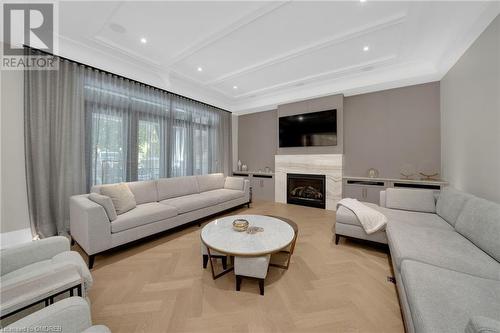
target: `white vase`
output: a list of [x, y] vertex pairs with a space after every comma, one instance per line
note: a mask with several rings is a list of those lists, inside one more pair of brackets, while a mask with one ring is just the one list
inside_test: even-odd
[[238, 171], [241, 171], [242, 164], [241, 160], [238, 160], [237, 167]]

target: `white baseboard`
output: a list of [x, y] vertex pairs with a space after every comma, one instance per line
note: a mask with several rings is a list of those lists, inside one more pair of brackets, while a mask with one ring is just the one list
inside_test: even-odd
[[1, 249], [21, 243], [28, 242], [32, 241], [33, 238], [30, 227], [25, 229], [22, 229], [9, 232], [1, 233], [0, 234], [0, 247]]

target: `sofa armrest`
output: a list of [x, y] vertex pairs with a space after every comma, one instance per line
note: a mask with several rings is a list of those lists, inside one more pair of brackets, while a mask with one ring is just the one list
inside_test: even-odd
[[1, 271], [1, 275], [3, 275], [31, 264], [41, 261], [50, 259], [60, 253], [70, 250], [70, 242], [66, 237], [60, 236], [56, 236], [30, 242], [24, 243], [0, 250]]
[[100, 205], [88, 199], [88, 195], [79, 195], [70, 197], [70, 231], [73, 238], [84, 250], [88, 255], [92, 255], [108, 249], [112, 247], [111, 238], [111, 224], [104, 208]]
[[4, 328], [3, 331], [8, 332], [37, 332], [48, 327], [52, 327], [55, 331], [69, 333], [81, 333], [92, 326], [90, 310], [88, 303], [82, 297], [70, 297], [57, 302], [52, 305], [31, 314], [23, 318]]
[[386, 207], [386, 191], [380, 191], [379, 204], [380, 207]]

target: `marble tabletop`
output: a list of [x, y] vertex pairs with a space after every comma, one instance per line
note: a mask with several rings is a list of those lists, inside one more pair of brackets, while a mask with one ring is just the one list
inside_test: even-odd
[[[201, 235], [202, 240], [210, 249], [230, 255], [241, 256], [257, 256], [274, 253], [284, 248], [290, 244], [294, 237], [294, 230], [289, 224], [276, 218], [267, 216], [255, 215], [235, 215], [221, 218], [215, 220], [206, 225], [202, 230]], [[264, 231], [253, 234], [249, 234], [245, 232], [240, 232], [233, 230], [232, 224], [235, 219], [245, 219], [249, 221], [249, 225], [264, 228]]]

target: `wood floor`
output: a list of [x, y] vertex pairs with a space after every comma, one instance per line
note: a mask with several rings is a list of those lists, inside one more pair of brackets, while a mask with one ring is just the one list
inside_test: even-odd
[[241, 292], [235, 292], [235, 279], [232, 273], [214, 281], [209, 270], [202, 269], [202, 260], [200, 252], [200, 227], [194, 226], [169, 234], [164, 234], [97, 256], [92, 274], [95, 282], [90, 294], [93, 321], [97, 324], [106, 324], [114, 333], [125, 332], [364, 332], [404, 332], [395, 286], [386, 279], [392, 274], [386, 250], [342, 239], [337, 247], [332, 240], [332, 226], [336, 217], [333, 211], [267, 202], [255, 202], [250, 209], [243, 208], [229, 213], [271, 214], [290, 218], [299, 225], [299, 237], [289, 270], [270, 268], [265, 287], [265, 296], [260, 296], [257, 281], [243, 280]]

